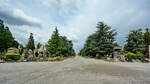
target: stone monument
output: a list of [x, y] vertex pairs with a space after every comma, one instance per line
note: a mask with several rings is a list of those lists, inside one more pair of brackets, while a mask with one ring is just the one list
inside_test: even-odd
[[34, 53], [33, 52], [30, 48], [28, 51], [29, 56], [33, 56]]
[[47, 56], [48, 53], [46, 47], [43, 45], [38, 49], [39, 57]]
[[113, 50], [113, 57], [112, 55], [113, 59], [118, 59], [124, 61], [125, 59], [123, 50], [121, 46], [117, 46], [119, 47], [114, 47]]

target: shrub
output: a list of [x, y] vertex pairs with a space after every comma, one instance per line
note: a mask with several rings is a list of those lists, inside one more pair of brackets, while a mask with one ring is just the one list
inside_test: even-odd
[[29, 61], [37, 61], [37, 58], [34, 56], [30, 56], [26, 59]]
[[142, 53], [138, 52], [136, 54], [129, 52], [126, 54], [125, 55], [127, 61], [137, 60], [141, 60], [141, 59], [143, 55]]
[[136, 59], [137, 59], [141, 60], [143, 56], [144, 55], [140, 52], [137, 52], [136, 55]]
[[101, 56], [100, 55], [96, 55], [97, 60], [98, 59], [101, 59]]
[[57, 55], [56, 60], [60, 61], [62, 59], [60, 58], [62, 57], [58, 56]]
[[5, 57], [2, 55], [0, 55], [0, 59], [3, 59]]
[[136, 54], [129, 52], [126, 54], [125, 55], [127, 61], [132, 61], [134, 58], [135, 60]]
[[5, 54], [6, 58], [6, 61], [11, 60], [12, 60], [16, 61], [20, 59], [20, 55], [18, 54]]

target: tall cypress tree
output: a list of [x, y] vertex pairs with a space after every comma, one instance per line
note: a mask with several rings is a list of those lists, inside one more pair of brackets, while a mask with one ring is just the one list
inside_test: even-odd
[[34, 42], [33, 33], [30, 33], [30, 36], [28, 42], [26, 46], [27, 49], [31, 49], [33, 51], [35, 48]]

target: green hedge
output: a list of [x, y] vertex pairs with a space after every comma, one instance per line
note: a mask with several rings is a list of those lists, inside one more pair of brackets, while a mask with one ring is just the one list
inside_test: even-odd
[[142, 53], [138, 52], [136, 54], [129, 52], [125, 54], [126, 60], [132, 62], [134, 60], [138, 60], [136, 59], [140, 60], [141, 60], [141, 59], [143, 55]]
[[6, 58], [6, 61], [11, 61], [12, 60], [16, 61], [20, 59], [22, 57], [18, 54], [5, 54]]

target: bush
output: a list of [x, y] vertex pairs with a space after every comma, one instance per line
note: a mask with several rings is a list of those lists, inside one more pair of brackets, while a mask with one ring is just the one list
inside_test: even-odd
[[37, 58], [34, 56], [30, 56], [26, 59], [29, 61], [37, 61]]
[[20, 55], [18, 54], [5, 54], [6, 58], [6, 61], [12, 60], [16, 61], [20, 59]]
[[60, 58], [62, 57], [58, 56], [57, 55], [56, 60], [60, 61], [62, 59]]
[[137, 59], [141, 60], [143, 56], [144, 55], [140, 52], [137, 52], [136, 55], [136, 59]]
[[0, 55], [0, 59], [3, 59], [5, 57], [2, 55]]
[[136, 58], [134, 57], [137, 56], [133, 53], [129, 52], [126, 54], [125, 55], [127, 61], [131, 61]]
[[132, 62], [134, 60], [141, 60], [141, 59], [143, 55], [142, 53], [138, 52], [136, 54], [129, 52], [126, 54], [125, 53], [126, 60]]

